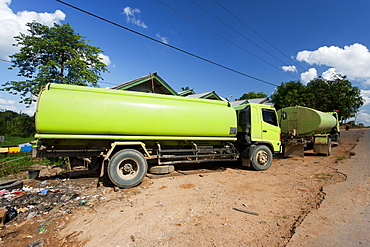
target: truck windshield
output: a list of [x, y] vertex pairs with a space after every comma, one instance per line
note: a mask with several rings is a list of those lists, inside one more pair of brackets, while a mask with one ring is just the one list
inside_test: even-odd
[[277, 121], [277, 119], [275, 111], [270, 109], [262, 109], [263, 121], [267, 123], [271, 124], [275, 126], [278, 126]]

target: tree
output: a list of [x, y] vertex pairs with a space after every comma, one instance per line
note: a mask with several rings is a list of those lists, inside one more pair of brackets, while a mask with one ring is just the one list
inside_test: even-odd
[[18, 113], [8, 110], [0, 110], [0, 135], [6, 135], [22, 137], [28, 137], [32, 136], [35, 132], [35, 123], [34, 125], [35, 120], [34, 116], [30, 116], [24, 113]]
[[252, 99], [261, 98], [265, 98], [268, 96], [262, 92], [260, 92], [256, 93], [252, 91], [253, 92], [245, 93], [239, 98], [235, 100], [239, 100]]
[[20, 32], [20, 36], [15, 36], [16, 43], [14, 46], [20, 47], [20, 51], [10, 56], [12, 64], [9, 69], [19, 68], [18, 76], [24, 77], [26, 80], [18, 81], [9, 81], [2, 85], [4, 87], [1, 91], [9, 91], [15, 95], [20, 94], [21, 98], [20, 103], [24, 103], [29, 106], [35, 101], [35, 97], [39, 94], [41, 88], [48, 83], [71, 84], [85, 86], [92, 86], [97, 87], [98, 80], [104, 79], [100, 76], [102, 72], [108, 72], [106, 66], [98, 56], [103, 51], [98, 47], [92, 46], [86, 43], [85, 38], [79, 34], [74, 32], [74, 29], [68, 24], [59, 25], [55, 23], [52, 28], [36, 22], [26, 23], [30, 36]]
[[335, 110], [339, 110], [339, 116], [347, 119], [355, 116], [359, 109], [364, 103], [364, 99], [362, 98], [360, 88], [351, 85], [353, 84], [347, 80], [346, 76], [337, 75], [332, 79], [328, 80], [321, 77], [317, 77], [311, 81], [305, 86], [300, 82], [294, 82], [282, 83], [271, 96], [271, 100], [276, 103], [276, 107], [279, 109], [285, 107], [298, 105], [305, 106], [325, 112], [331, 112]]
[[327, 80], [320, 77], [316, 78], [307, 84], [307, 88], [311, 95], [312, 102], [310, 104], [312, 108], [327, 112], [335, 110], [339, 110], [339, 115], [345, 119], [349, 118], [354, 117], [360, 107], [364, 104], [364, 100], [361, 95], [361, 91], [357, 86], [352, 86], [351, 82], [347, 80], [346, 76], [337, 75], [331, 80]]
[[289, 81], [291, 82], [281, 83], [281, 85], [277, 87], [276, 91], [270, 96], [271, 99], [275, 104], [276, 109], [280, 109], [286, 107], [298, 105], [305, 106], [306, 104], [307, 99], [306, 94], [306, 88], [301, 82], [297, 81]]

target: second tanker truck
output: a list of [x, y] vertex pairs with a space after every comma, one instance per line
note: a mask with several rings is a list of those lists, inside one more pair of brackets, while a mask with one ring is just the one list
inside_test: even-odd
[[245, 104], [236, 108], [232, 108], [229, 102], [156, 94], [68, 85], [56, 84], [48, 84], [39, 95], [36, 113], [36, 146], [33, 152], [33, 157], [85, 157], [91, 159], [92, 163], [107, 173], [110, 179], [115, 185], [125, 188], [136, 186], [142, 181], [148, 171], [160, 173], [171, 172], [174, 164], [183, 163], [195, 163], [213, 161], [235, 161], [240, 159], [243, 165], [250, 165], [257, 170], [267, 170], [271, 165], [274, 153], [280, 152], [280, 129], [277, 119], [277, 115], [273, 106], [257, 104]]
[[283, 153], [285, 156], [296, 157], [304, 157], [304, 150], [308, 150], [313, 149], [314, 153], [323, 154], [329, 156], [331, 153], [331, 148], [332, 144], [338, 144], [340, 134], [338, 114], [336, 111], [326, 113], [314, 109], [301, 106], [296, 106], [292, 107], [281, 108], [278, 112], [279, 123], [281, 128]]

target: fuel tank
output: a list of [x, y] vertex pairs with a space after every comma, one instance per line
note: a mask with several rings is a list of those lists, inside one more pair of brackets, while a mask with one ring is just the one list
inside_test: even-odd
[[327, 133], [337, 124], [337, 119], [333, 115], [329, 113], [325, 113], [311, 108], [300, 106], [295, 106], [293, 107], [289, 107], [283, 108], [278, 111], [278, 116], [282, 134], [287, 135], [301, 136], [308, 135]]
[[120, 135], [161, 136], [178, 136], [227, 137], [236, 136], [237, 119], [235, 111], [228, 102], [222, 101], [189, 98], [177, 96], [108, 89], [97, 88], [60, 84], [48, 84], [39, 95], [36, 114], [36, 131], [40, 134], [59, 134]]

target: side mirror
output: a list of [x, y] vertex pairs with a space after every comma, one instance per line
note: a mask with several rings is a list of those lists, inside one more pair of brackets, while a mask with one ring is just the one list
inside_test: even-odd
[[282, 115], [281, 116], [283, 120], [287, 119], [287, 113], [286, 112], [282, 112]]

